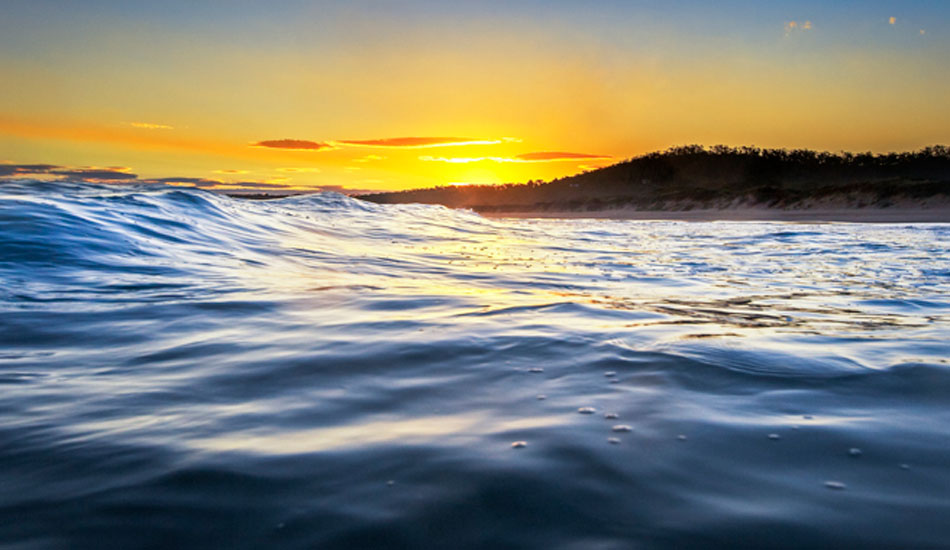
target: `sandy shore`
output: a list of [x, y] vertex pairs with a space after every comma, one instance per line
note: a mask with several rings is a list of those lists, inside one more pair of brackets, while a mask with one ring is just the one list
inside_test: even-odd
[[930, 208], [850, 208], [785, 210], [781, 209], [753, 208], [719, 209], [679, 211], [648, 211], [629, 209], [622, 209], [591, 211], [536, 211], [514, 212], [480, 212], [484, 217], [501, 218], [539, 218], [661, 220], [698, 221], [776, 221], [810, 223], [821, 222], [883, 223], [931, 223], [935, 222], [950, 223], [950, 205]]

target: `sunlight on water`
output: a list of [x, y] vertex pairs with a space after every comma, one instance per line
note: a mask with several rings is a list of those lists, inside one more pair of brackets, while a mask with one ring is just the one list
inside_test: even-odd
[[556, 416], [511, 420], [495, 425], [491, 423], [489, 414], [466, 413], [457, 415], [444, 415], [395, 420], [378, 420], [366, 419], [357, 424], [301, 430], [282, 433], [235, 432], [221, 438], [189, 441], [189, 445], [201, 450], [218, 451], [239, 451], [260, 454], [296, 454], [356, 448], [384, 444], [414, 445], [427, 444], [438, 446], [449, 445], [471, 445], [487, 434], [557, 425], [563, 420]]
[[[0, 544], [22, 540], [36, 547], [94, 547], [105, 537], [118, 547], [133, 546], [144, 531], [172, 545], [203, 539], [208, 530], [233, 533], [232, 547], [483, 547], [486, 540], [508, 547], [733, 547], [737, 537], [754, 547], [810, 547], [823, 540], [864, 547], [938, 547], [947, 539], [950, 477], [950, 226], [943, 224], [812, 224], [579, 220], [488, 220], [473, 213], [423, 205], [379, 206], [328, 193], [256, 203], [182, 189], [22, 182], [0, 186], [0, 384], [8, 390], [0, 393]], [[892, 514], [900, 512], [904, 528], [893, 529]]]

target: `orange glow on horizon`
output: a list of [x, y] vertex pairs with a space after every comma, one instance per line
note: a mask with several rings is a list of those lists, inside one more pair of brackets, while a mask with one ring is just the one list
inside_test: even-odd
[[53, 10], [28, 2], [11, 5], [0, 22], [0, 70], [7, 78], [0, 90], [0, 152], [13, 163], [52, 164], [71, 167], [123, 165], [144, 179], [241, 179], [246, 184], [280, 181], [289, 189], [397, 190], [459, 183], [510, 183], [559, 178], [674, 146], [696, 144], [862, 152], [906, 151], [950, 141], [950, 72], [945, 71], [950, 7], [938, 5], [885, 12], [811, 3], [801, 9], [742, 9], [729, 5], [661, 6], [651, 8], [624, 1], [592, 10], [568, 3], [553, 3], [541, 19], [529, 3], [501, 3], [492, 11], [457, 2], [400, 11], [400, 17], [384, 17], [386, 5], [297, 3], [280, 10], [259, 9], [252, 4], [183, 7], [159, 18], [137, 3], [98, 6], [95, 18], [81, 2]]

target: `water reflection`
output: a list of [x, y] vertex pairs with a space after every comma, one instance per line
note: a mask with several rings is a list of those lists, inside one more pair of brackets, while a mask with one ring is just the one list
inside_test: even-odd
[[252, 203], [181, 189], [11, 184], [0, 192], [0, 385], [0, 466], [0, 540], [38, 547], [140, 546], [143, 532], [169, 546], [290, 547], [734, 547], [739, 540], [751, 547], [939, 547], [946, 539], [950, 375], [950, 225], [900, 225], [501, 220], [428, 206], [378, 207], [331, 194]]

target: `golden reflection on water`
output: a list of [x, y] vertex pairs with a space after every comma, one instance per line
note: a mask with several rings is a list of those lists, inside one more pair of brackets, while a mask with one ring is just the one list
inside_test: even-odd
[[217, 437], [190, 439], [188, 445], [198, 450], [216, 452], [244, 452], [258, 454], [300, 454], [349, 449], [381, 444], [417, 444], [437, 442], [444, 445], [455, 444], [467, 444], [491, 434], [561, 425], [564, 421], [563, 416], [540, 416], [510, 420], [496, 420], [487, 412], [471, 412], [473, 413], [437, 415], [399, 419], [389, 418], [372, 419], [359, 423], [271, 433], [255, 430], [244, 432], [229, 432]]
[[[250, 204], [243, 213], [275, 227], [280, 249], [288, 251], [278, 259], [247, 263], [239, 272], [249, 287], [283, 295], [306, 296], [312, 316], [338, 306], [352, 320], [432, 320], [479, 312], [497, 312], [516, 307], [538, 307], [571, 302], [595, 310], [653, 314], [624, 321], [599, 319], [597, 327], [631, 331], [644, 327], [664, 326], [673, 339], [727, 339], [771, 336], [781, 332], [809, 333], [880, 330], [898, 327], [921, 327], [934, 320], [907, 312], [865, 314], [855, 305], [866, 295], [875, 296], [882, 281], [863, 278], [879, 269], [870, 256], [862, 264], [867, 273], [846, 273], [855, 280], [845, 289], [835, 279], [842, 277], [841, 268], [821, 257], [798, 254], [791, 263], [784, 258], [789, 252], [770, 243], [746, 245], [747, 234], [742, 224], [714, 225], [721, 233], [715, 246], [687, 238], [698, 226], [684, 224], [578, 220], [570, 221], [485, 219], [471, 213], [428, 207], [392, 206], [371, 215], [375, 225], [361, 229], [361, 213], [323, 219], [318, 211], [307, 215], [277, 204]], [[359, 298], [386, 299], [391, 296], [406, 300], [437, 296], [444, 304], [423, 308], [363, 311], [349, 306]], [[736, 285], [730, 271], [742, 272], [751, 266], [760, 272]], [[339, 250], [341, 241], [335, 230], [347, 234], [346, 251]], [[344, 251], [347, 263], [328, 262]], [[833, 291], [807, 288], [821, 284], [835, 287]], [[746, 258], [733, 254], [735, 248], [748, 252]], [[700, 229], [700, 237], [707, 238], [708, 224]]]

